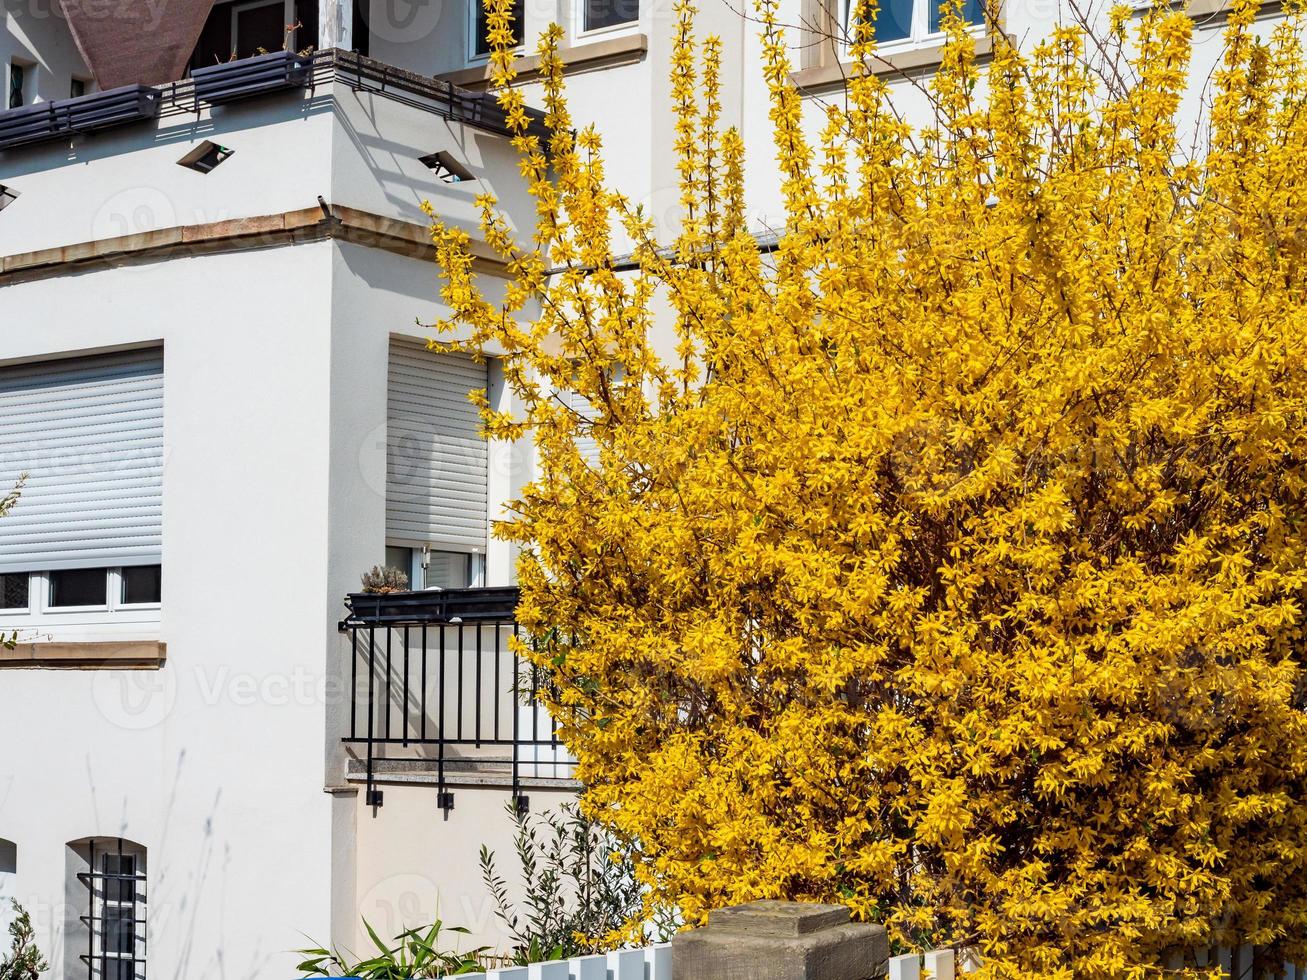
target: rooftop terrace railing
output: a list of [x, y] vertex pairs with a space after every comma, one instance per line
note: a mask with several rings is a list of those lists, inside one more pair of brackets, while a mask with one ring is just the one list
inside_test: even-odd
[[511, 640], [523, 636], [514, 618], [517, 588], [484, 588], [379, 594], [352, 594], [345, 600], [350, 613], [339, 626], [349, 637], [350, 717], [345, 743], [360, 752], [366, 773], [366, 804], [381, 807], [385, 796], [378, 786], [378, 769], [414, 771], [435, 779], [438, 806], [446, 811], [454, 807], [453, 785], [459, 778], [508, 782], [516, 808], [525, 812], [524, 778], [572, 779], [575, 764], [558, 739], [557, 725], [541, 703], [543, 678], [514, 651]]
[[[506, 115], [492, 93], [468, 91], [438, 79], [410, 72], [342, 49], [330, 49], [303, 55], [263, 55], [200, 69], [198, 79], [188, 78], [153, 88], [137, 86], [0, 112], [0, 152], [83, 133], [144, 122], [159, 117], [198, 114], [207, 105], [286, 95], [290, 91], [306, 91], [311, 99], [318, 90], [332, 84], [344, 85], [356, 92], [366, 92], [501, 136], [509, 134]], [[543, 111], [527, 109], [531, 130], [537, 135], [546, 135]]]

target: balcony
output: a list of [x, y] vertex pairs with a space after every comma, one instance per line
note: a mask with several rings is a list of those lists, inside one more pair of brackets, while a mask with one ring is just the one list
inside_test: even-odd
[[518, 590], [511, 587], [348, 595], [348, 614], [339, 627], [348, 638], [350, 709], [345, 745], [355, 753], [355, 766], [366, 785], [366, 805], [381, 807], [385, 798], [378, 784], [383, 778], [434, 781], [438, 806], [446, 812], [454, 807], [454, 786], [474, 784], [507, 785], [519, 812], [530, 806], [524, 790], [530, 784], [557, 786], [573, 782], [575, 762], [558, 741], [556, 724], [540, 702], [542, 678], [512, 650], [511, 640], [522, 636], [514, 617]]

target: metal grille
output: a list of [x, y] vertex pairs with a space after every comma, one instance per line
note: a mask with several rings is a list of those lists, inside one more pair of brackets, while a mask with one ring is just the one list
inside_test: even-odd
[[142, 856], [125, 850], [122, 838], [109, 841], [92, 841], [89, 846], [89, 871], [77, 875], [88, 891], [88, 914], [80, 918], [88, 926], [88, 948], [81, 958], [87, 966], [87, 980], [146, 980], [145, 879]]
[[383, 794], [377, 787], [377, 769], [383, 764], [400, 765], [435, 773], [440, 808], [454, 807], [449, 778], [457, 772], [498, 773], [508, 777], [516, 807], [524, 811], [529, 803], [523, 792], [523, 777], [569, 779], [576, 764], [559, 741], [556, 723], [541, 703], [542, 681], [538, 672], [516, 655], [509, 642], [522, 634], [513, 618], [518, 590], [510, 588], [486, 588], [349, 596], [350, 615], [340, 626], [350, 636], [350, 731], [344, 742], [364, 748], [366, 764], [366, 802], [373, 806], [382, 806]]

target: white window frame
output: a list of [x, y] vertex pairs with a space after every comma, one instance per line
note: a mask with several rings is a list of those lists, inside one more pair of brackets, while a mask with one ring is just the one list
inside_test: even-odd
[[106, 572], [106, 603], [102, 605], [80, 606], [50, 606], [51, 570], [29, 571], [28, 606], [22, 609], [0, 609], [0, 632], [36, 630], [61, 626], [96, 626], [126, 623], [159, 624], [163, 602], [139, 603], [126, 603], [122, 601], [123, 578], [122, 567], [107, 567]]
[[433, 542], [425, 544], [416, 544], [412, 541], [388, 540], [385, 547], [407, 549], [410, 553], [409, 567], [403, 570], [408, 574], [410, 586], [414, 591], [425, 591], [416, 584], [422, 582], [425, 587], [424, 550], [449, 554], [460, 554], [468, 556], [471, 563], [467, 588], [485, 588], [486, 576], [486, 557], [484, 552], [475, 549]]
[[[231, 12], [231, 44], [234, 51], [236, 48], [238, 35], [239, 15], [245, 12], [266, 7], [281, 6], [283, 13], [283, 28], [288, 25], [296, 23], [294, 0], [249, 0], [249, 2], [234, 5]], [[290, 36], [289, 49], [298, 50], [298, 31], [293, 31]], [[286, 37], [283, 33], [282, 44], [286, 44]], [[281, 49], [271, 49], [270, 54]]]
[[585, 13], [588, 0], [572, 0], [572, 19], [574, 39], [579, 43], [590, 40], [638, 33], [641, 29], [646, 6], [645, 0], [635, 0], [637, 7], [636, 17], [631, 20], [606, 27], [587, 29], [585, 23]]
[[[478, 52], [477, 21], [477, 13], [483, 0], [467, 0], [466, 10], [466, 37], [467, 65], [472, 66], [480, 66], [489, 63], [490, 52]], [[523, 15], [517, 27], [520, 33], [519, 42], [512, 50], [519, 55], [525, 52], [527, 39], [530, 35], [529, 25], [531, 0], [523, 0]]]
[[[910, 32], [907, 38], [884, 42], [877, 42], [876, 53], [882, 55], [934, 46], [944, 42], [946, 35], [943, 31], [929, 32], [929, 20], [932, 6], [940, 6], [940, 0], [913, 0], [913, 5]], [[842, 47], [842, 58], [846, 60], [852, 57], [854, 34], [853, 14], [858, 5], [856, 0], [837, 0], [844, 4], [839, 18], [843, 26], [845, 37]], [[968, 32], [974, 36], [983, 36], [985, 26], [984, 19], [968, 27]]]

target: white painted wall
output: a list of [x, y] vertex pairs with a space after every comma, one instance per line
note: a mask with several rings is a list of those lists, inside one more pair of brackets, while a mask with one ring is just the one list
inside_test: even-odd
[[[333, 246], [320, 242], [281, 250], [184, 259], [9, 286], [0, 291], [0, 360], [162, 341], [165, 351], [164, 588], [159, 636], [168, 644], [168, 664], [159, 671], [5, 670], [0, 680], [0, 835], [17, 842], [22, 861], [15, 891], [33, 914], [42, 946], [55, 960], [55, 976], [76, 976], [60, 961], [65, 842], [89, 836], [127, 837], [148, 847], [151, 976], [285, 976], [285, 951], [300, 943], [300, 930], [325, 932], [329, 899], [330, 822], [319, 765], [324, 723], [322, 648], [332, 603], [321, 572], [327, 552], [330, 345], [319, 342], [330, 313], [328, 291], [284, 288], [286, 283], [326, 282]], [[211, 301], [221, 296], [240, 297], [238, 304]]]
[[[312, 939], [352, 938], [358, 929], [356, 804], [339, 741], [342, 597], [384, 553], [386, 350], [391, 334], [427, 335], [418, 325], [439, 315], [432, 264], [353, 244], [322, 242], [188, 258], [170, 258], [0, 288], [0, 363], [159, 341], [165, 348], [164, 589], [162, 621], [106, 631], [104, 635], [162, 638], [169, 658], [162, 671], [5, 670], [0, 683], [0, 837], [16, 842], [22, 863], [3, 883], [29, 907], [58, 976], [79, 976], [80, 963], [62, 963], [66, 841], [94, 836], [124, 836], [148, 847], [150, 976], [281, 978], [293, 972], [289, 951]], [[316, 196], [407, 221], [425, 221], [418, 204], [429, 197], [450, 220], [474, 228], [470, 188], [443, 185], [415, 161], [420, 154], [448, 146], [488, 173], [477, 184], [518, 208], [523, 197], [503, 139], [465, 132], [419, 109], [320, 88], [315, 99], [276, 98], [106, 133], [69, 149], [58, 144], [0, 155], [0, 175], [22, 194], [0, 222], [0, 255], [111, 237], [316, 206]], [[174, 163], [199, 139], [214, 139], [237, 153], [207, 177]], [[522, 479], [509, 452], [491, 453], [502, 494]], [[508, 555], [490, 563], [491, 582], [510, 580]]]

